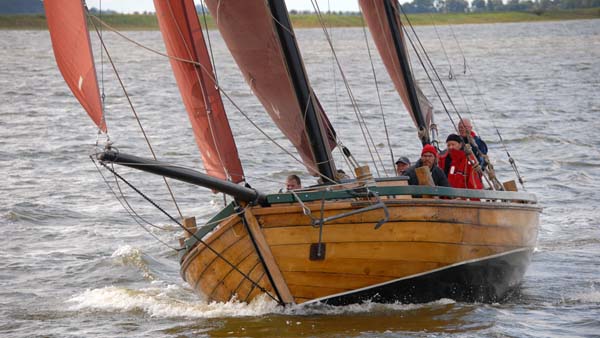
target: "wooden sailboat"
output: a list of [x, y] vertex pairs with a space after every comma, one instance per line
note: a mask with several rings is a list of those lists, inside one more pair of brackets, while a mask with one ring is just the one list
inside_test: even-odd
[[[248, 302], [263, 294], [282, 304], [303, 304], [317, 302], [340, 305], [366, 301], [383, 302], [425, 302], [448, 297], [461, 301], [496, 301], [502, 299], [521, 282], [536, 243], [540, 210], [534, 195], [518, 191], [456, 189], [447, 187], [409, 186], [406, 177], [374, 180], [367, 167], [356, 166], [356, 179], [339, 181], [330, 151], [336, 146], [336, 134], [310, 85], [288, 16], [284, 1], [205, 1], [220, 31], [242, 73], [267, 112], [298, 151], [308, 171], [323, 178], [323, 184], [293, 192], [266, 194], [236, 183], [243, 181], [243, 174], [192, 0], [155, 0], [157, 16], [173, 69], [201, 151], [207, 174], [107, 150], [99, 156], [99, 160], [116, 163], [210, 188], [234, 196], [235, 200], [201, 228], [191, 218], [184, 222], [185, 235], [180, 253], [181, 275], [198, 292], [213, 300], [226, 302], [233, 298]], [[414, 82], [408, 61], [396, 1], [361, 0], [360, 5], [388, 72], [414, 121], [423, 145], [431, 142], [431, 107]], [[68, 57], [87, 60], [83, 65], [63, 61], [61, 51], [76, 42], [90, 45], [80, 0], [69, 1], [72, 19], [67, 25], [78, 25], [79, 29], [69, 31], [60, 19], [59, 0], [45, 0], [48, 22], [59, 67], [74, 93], [102, 131], [106, 129], [96, 96], [97, 86], [82, 96], [85, 85], [96, 81], [90, 49]]]

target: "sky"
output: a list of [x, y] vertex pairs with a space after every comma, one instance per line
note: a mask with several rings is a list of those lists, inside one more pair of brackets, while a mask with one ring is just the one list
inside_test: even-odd
[[[109, 9], [124, 13], [140, 12], [149, 11], [154, 12], [153, 0], [85, 0], [89, 8], [93, 7], [100, 8], [100, 1], [102, 5], [102, 9]], [[323, 11], [331, 10], [334, 11], [359, 11], [358, 1], [354, 0], [316, 0], [322, 12]], [[313, 10], [313, 8], [310, 0], [285, 0], [288, 10]], [[198, 0], [194, 0], [198, 4], [202, 3]]]

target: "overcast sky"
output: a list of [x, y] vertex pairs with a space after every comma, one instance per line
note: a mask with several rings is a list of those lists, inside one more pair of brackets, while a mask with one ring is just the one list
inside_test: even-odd
[[[93, 7], [100, 8], [100, 1], [102, 5], [102, 9], [109, 9], [124, 13], [131, 13], [136, 11], [140, 12], [147, 11], [154, 11], [153, 0], [85, 0], [89, 8]], [[333, 10], [331, 11], [359, 11], [358, 2], [357, 0], [317, 0], [321, 11]], [[313, 10], [310, 0], [285, 0], [288, 10]], [[200, 0], [194, 0], [197, 4], [201, 4]]]

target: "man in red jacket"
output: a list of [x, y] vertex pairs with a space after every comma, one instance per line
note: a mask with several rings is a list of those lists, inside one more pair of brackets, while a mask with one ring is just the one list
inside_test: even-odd
[[483, 189], [483, 186], [480, 175], [474, 170], [475, 159], [469, 160], [463, 148], [464, 146], [463, 140], [460, 135], [450, 134], [446, 141], [447, 147], [446, 151], [440, 154], [438, 164], [447, 176], [450, 186], [456, 188], [479, 189]]

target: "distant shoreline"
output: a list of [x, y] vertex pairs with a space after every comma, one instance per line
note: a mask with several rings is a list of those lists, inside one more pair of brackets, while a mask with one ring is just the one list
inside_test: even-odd
[[[552, 21], [588, 19], [600, 19], [600, 7], [583, 9], [537, 12], [492, 12], [470, 13], [435, 13], [412, 14], [408, 17], [413, 25], [435, 25], [477, 24]], [[159, 30], [155, 15], [131, 14], [102, 15], [102, 19], [115, 28], [122, 30]], [[45, 15], [0, 15], [0, 30], [47, 30]], [[325, 15], [324, 20], [328, 27], [363, 27], [363, 22], [360, 16], [348, 15]], [[292, 23], [295, 28], [320, 28], [319, 18], [313, 14], [306, 15], [291, 15]], [[206, 19], [209, 28], [215, 28], [212, 19], [209, 15]], [[204, 18], [200, 15], [200, 20], [204, 25]]]

